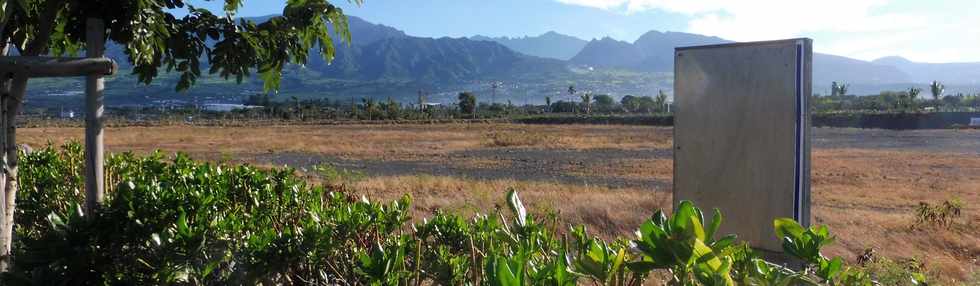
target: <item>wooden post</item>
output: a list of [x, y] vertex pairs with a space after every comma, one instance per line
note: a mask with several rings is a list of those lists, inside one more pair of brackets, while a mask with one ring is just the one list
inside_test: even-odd
[[[89, 215], [93, 215], [103, 200], [104, 192], [104, 156], [103, 133], [103, 116], [104, 106], [103, 102], [104, 80], [102, 74], [88, 74], [86, 78], [86, 120], [85, 133], [86, 177], [86, 209]], [[101, 58], [104, 54], [105, 27], [102, 19], [88, 18], [86, 25], [86, 44], [87, 58]]]

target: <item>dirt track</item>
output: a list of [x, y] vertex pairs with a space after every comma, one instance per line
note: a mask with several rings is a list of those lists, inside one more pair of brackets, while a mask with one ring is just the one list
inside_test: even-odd
[[870, 129], [837, 128], [814, 128], [815, 133], [812, 139], [813, 147], [822, 149], [839, 148], [874, 149], [954, 153], [961, 153], [967, 155], [980, 155], [980, 133], [976, 130], [911, 130], [905, 131]]
[[[642, 177], [638, 176], [625, 177], [620, 174], [586, 171], [616, 169], [614, 165], [627, 160], [672, 159], [672, 150], [668, 148], [615, 149], [611, 148], [580, 149], [530, 148], [502, 148], [484, 147], [476, 149], [454, 151], [408, 159], [349, 158], [305, 152], [262, 153], [246, 157], [244, 161], [262, 164], [308, 169], [318, 164], [331, 164], [340, 168], [361, 171], [373, 176], [429, 175], [462, 177], [474, 179], [507, 179], [554, 182], [587, 185], [598, 185], [613, 188], [633, 188], [664, 189], [670, 186], [669, 178]], [[924, 130], [908, 131], [814, 128], [813, 145], [816, 150], [837, 149], [914, 151], [923, 152], [938, 152], [971, 156], [980, 155], [980, 132], [965, 130]]]

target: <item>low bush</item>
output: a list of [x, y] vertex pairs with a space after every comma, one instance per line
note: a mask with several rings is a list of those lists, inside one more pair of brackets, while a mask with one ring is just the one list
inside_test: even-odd
[[938, 227], [951, 228], [956, 219], [962, 217], [962, 211], [963, 207], [961, 202], [957, 199], [947, 200], [940, 204], [933, 205], [926, 202], [920, 202], [919, 204], [915, 209], [915, 216], [916, 220], [913, 227], [938, 226]]
[[523, 131], [491, 131], [485, 134], [486, 143], [485, 145], [489, 147], [509, 147], [532, 146], [536, 146], [544, 144], [553, 143], [558, 140], [556, 137], [539, 134], [530, 133]]
[[329, 164], [320, 164], [313, 166], [313, 170], [327, 185], [348, 185], [362, 180], [366, 178], [366, 176], [363, 172], [359, 171], [340, 168]]
[[[928, 281], [930, 280], [923, 274], [927, 272], [922, 262], [914, 259], [910, 259], [899, 261], [892, 260], [884, 257], [876, 257], [864, 265], [867, 272], [878, 282], [882, 285], [903, 286], [911, 286], [916, 285], [922, 281]], [[918, 277], [918, 279], [909, 279], [909, 277]]]
[[466, 218], [441, 212], [412, 224], [408, 214], [410, 197], [386, 204], [350, 196], [342, 186], [311, 186], [287, 169], [262, 170], [249, 166], [232, 166], [195, 162], [180, 154], [168, 160], [158, 153], [143, 158], [127, 153], [110, 156], [107, 163], [109, 187], [104, 204], [95, 214], [82, 211], [82, 154], [77, 142], [60, 148], [49, 147], [24, 156], [21, 181], [24, 193], [17, 216], [14, 268], [1, 276], [4, 285], [402, 285], [576, 285], [582, 283], [601, 285], [641, 285], [653, 276], [664, 277], [668, 285], [872, 285], [871, 277], [859, 268], [845, 266], [840, 258], [824, 258], [819, 249], [833, 241], [826, 227], [805, 228], [786, 218], [773, 222], [786, 252], [806, 263], [807, 268], [799, 272], [765, 261], [734, 236], [716, 233], [724, 219], [716, 209], [709, 222], [691, 202], [682, 202], [670, 217], [661, 210], [637, 228], [636, 237], [605, 241], [590, 235], [583, 226], [560, 230], [528, 213], [515, 190], [507, 194], [508, 210]]

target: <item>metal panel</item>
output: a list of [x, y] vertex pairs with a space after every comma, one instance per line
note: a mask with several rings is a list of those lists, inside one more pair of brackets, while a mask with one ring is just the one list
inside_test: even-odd
[[675, 52], [674, 193], [674, 205], [683, 200], [689, 200], [706, 210], [719, 208], [725, 216], [721, 233], [734, 233], [754, 247], [771, 251], [781, 251], [781, 245], [773, 230], [772, 220], [779, 217], [791, 217], [809, 226], [810, 125], [808, 97], [811, 93], [812, 40], [808, 39], [787, 40], [678, 48]]

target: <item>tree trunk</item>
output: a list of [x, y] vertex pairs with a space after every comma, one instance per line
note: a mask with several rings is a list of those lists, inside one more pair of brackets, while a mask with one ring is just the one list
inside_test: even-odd
[[[0, 165], [0, 196], [0, 273], [6, 272], [9, 266], [9, 261], [11, 253], [12, 239], [12, 232], [8, 231], [4, 220], [7, 208], [6, 197], [6, 173], [4, 167], [7, 160], [6, 155], [2, 148], [5, 144], [6, 140], [6, 133], [0, 131]], [[11, 4], [13, 4], [8, 2], [0, 19], [0, 56], [7, 56], [11, 47], [5, 32], [6, 23], [10, 17], [13, 11]], [[4, 130], [6, 125], [5, 114], [6, 114], [5, 105], [6, 100], [9, 96], [10, 86], [11, 82], [7, 75], [0, 75], [0, 130]]]
[[[0, 272], [5, 272], [8, 267], [8, 260], [11, 253], [11, 243], [12, 233], [8, 232], [5, 221], [7, 207], [6, 190], [6, 169], [0, 166]], [[6, 130], [6, 112], [5, 103], [9, 95], [10, 80], [3, 78], [0, 81], [0, 130]], [[0, 161], [6, 166], [7, 159], [6, 152], [0, 147]], [[5, 132], [0, 132], [0, 145], [5, 147], [7, 137]]]
[[[12, 265], [11, 251], [13, 242], [13, 235], [14, 215], [16, 207], [18, 156], [15, 133], [16, 129], [15, 119], [25, 95], [28, 79], [26, 75], [20, 74], [13, 77], [4, 88], [9, 91], [0, 95], [0, 107], [3, 111], [0, 115], [0, 132], [2, 139], [0, 143], [1, 154], [3, 162], [0, 171], [5, 174], [3, 190], [3, 211], [0, 215], [0, 272], [6, 272]], [[48, 42], [55, 23], [54, 19], [65, 3], [61, 1], [46, 1], [39, 19], [49, 19], [49, 21], [42, 21], [38, 24], [36, 36], [27, 45], [26, 49], [20, 52], [24, 56], [37, 56], [46, 52], [48, 47]], [[0, 28], [0, 38], [7, 37], [4, 30]], [[7, 6], [6, 12], [10, 13], [14, 10]], [[3, 17], [4, 21], [9, 18], [8, 14]], [[0, 27], [5, 27], [5, 22]], [[10, 46], [5, 44], [3, 48]]]
[[3, 173], [5, 173], [4, 199], [4, 208], [2, 216], [0, 234], [0, 272], [7, 271], [12, 263], [11, 254], [13, 239], [14, 216], [16, 207], [16, 196], [18, 189], [17, 175], [18, 169], [18, 152], [16, 142], [16, 124], [15, 120], [26, 88], [27, 78], [23, 76], [15, 76], [10, 85], [9, 92], [2, 96], [2, 115], [3, 137]]

